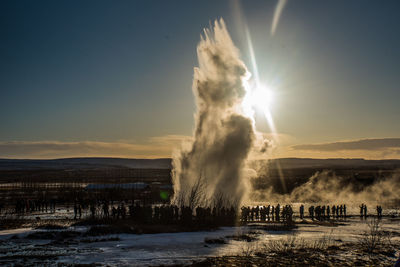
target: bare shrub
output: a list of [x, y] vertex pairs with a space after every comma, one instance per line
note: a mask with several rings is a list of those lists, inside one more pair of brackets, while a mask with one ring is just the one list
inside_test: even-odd
[[281, 253], [285, 253], [292, 252], [294, 249], [299, 247], [299, 245], [303, 246], [304, 240], [305, 239], [298, 240], [296, 235], [288, 235], [286, 239], [273, 240], [269, 240], [269, 241], [265, 243], [263, 247], [265, 251], [272, 252]]
[[249, 258], [258, 253], [259, 250], [258, 243], [250, 242], [243, 242], [243, 243], [240, 248], [239, 256], [240, 256], [244, 257]]
[[391, 236], [383, 230], [381, 220], [375, 218], [367, 222], [368, 229], [358, 237], [358, 242], [362, 249], [369, 254], [375, 254], [379, 248], [387, 247], [387, 246], [391, 247]]
[[324, 234], [321, 238], [314, 240], [311, 244], [311, 248], [314, 250], [324, 250], [330, 246], [332, 245], [332, 235], [333, 231], [331, 231], [330, 234]]
[[206, 187], [204, 181], [201, 176], [199, 178], [189, 191], [188, 197], [188, 201], [187, 206], [194, 210], [196, 207], [204, 205], [204, 204], [206, 200], [205, 191]]
[[178, 192], [176, 192], [177, 195], [172, 203], [178, 206], [185, 206], [190, 207], [193, 211], [196, 207], [201, 206], [206, 206], [207, 202], [205, 188], [206, 190], [206, 186], [204, 182], [204, 179], [200, 176], [196, 181], [191, 187], [192, 188], [183, 188]]
[[323, 235], [322, 237], [312, 241], [307, 241], [303, 238], [299, 238], [293, 234], [292, 235], [288, 235], [286, 239], [272, 240], [266, 242], [263, 246], [263, 252], [272, 252], [280, 254], [286, 254], [293, 253], [299, 250], [308, 250], [310, 249], [314, 251], [317, 250], [324, 250], [328, 248], [332, 243], [331, 234], [327, 235]]

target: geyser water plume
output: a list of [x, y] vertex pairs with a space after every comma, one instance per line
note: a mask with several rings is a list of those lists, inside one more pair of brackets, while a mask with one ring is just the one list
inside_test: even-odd
[[182, 148], [178, 155], [174, 157], [172, 174], [175, 194], [172, 202], [179, 205], [184, 205], [192, 207], [220, 205], [224, 206], [239, 205], [247, 190], [245, 168], [246, 162], [256, 137], [253, 120], [243, 112], [242, 102], [246, 94], [247, 80], [250, 76], [245, 65], [240, 59], [238, 50], [234, 45], [226, 28], [224, 20], [216, 21], [212, 29], [205, 29], [197, 48], [199, 67], [194, 69], [193, 90], [195, 96], [197, 109], [195, 116], [194, 140], [187, 147]]

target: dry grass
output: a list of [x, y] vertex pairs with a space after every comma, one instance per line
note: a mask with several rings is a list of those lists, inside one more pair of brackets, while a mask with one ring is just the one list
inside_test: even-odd
[[333, 244], [332, 239], [332, 234], [324, 235], [320, 238], [311, 241], [307, 241], [303, 238], [299, 238], [293, 234], [292, 235], [288, 235], [286, 239], [271, 240], [263, 244], [261, 253], [270, 252], [281, 254], [293, 253], [300, 250], [308, 250], [310, 249], [316, 251], [321, 251], [326, 249]]

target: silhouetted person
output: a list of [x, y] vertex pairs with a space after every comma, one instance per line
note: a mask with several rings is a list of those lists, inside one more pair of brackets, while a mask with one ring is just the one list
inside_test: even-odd
[[314, 220], [314, 206], [310, 206], [309, 209], [309, 214], [311, 219]]
[[277, 204], [275, 211], [276, 221], [279, 222], [280, 220], [280, 205], [278, 202], [278, 206]]
[[118, 209], [119, 216], [123, 219], [127, 218], [126, 217], [126, 209], [123, 201], [119, 206]]
[[243, 222], [247, 222], [248, 212], [248, 208], [246, 207], [242, 207], [241, 210], [241, 219]]
[[345, 203], [343, 206], [343, 213], [345, 220], [347, 216], [347, 209]]
[[250, 211], [250, 221], [254, 221], [255, 213], [255, 209], [253, 206]]
[[77, 218], [78, 208], [76, 202], [74, 204], [74, 220], [78, 219]]
[[364, 204], [363, 203], [359, 206], [360, 208], [360, 216], [362, 219], [364, 212]]
[[300, 207], [300, 219], [304, 219], [304, 206], [303, 203]]
[[326, 214], [327, 220], [330, 220], [330, 208], [329, 204], [326, 208]]
[[[162, 208], [161, 206], [161, 208], [157, 206], [155, 206], [154, 209], [154, 214], [153, 219], [155, 222], [159, 222], [161, 217], [162, 211], [161, 212]], [[198, 212], [197, 208], [196, 210], [196, 214]]]
[[271, 218], [272, 216], [271, 220], [274, 221], [275, 212], [275, 208], [272, 204], [271, 209]]
[[117, 215], [117, 210], [113, 205], [112, 210], [112, 215], [113, 219], [115, 219]]
[[381, 206], [377, 206], [377, 213], [378, 219], [381, 219], [382, 217], [382, 207]]
[[260, 211], [259, 206], [256, 206], [255, 211], [255, 218], [258, 222], [259, 218], [259, 209]]
[[81, 219], [82, 215], [82, 207], [79, 203], [78, 205], [78, 209], [79, 219]]
[[95, 217], [95, 213], [96, 209], [94, 204], [91, 204], [90, 206], [91, 216], [93, 220]]
[[265, 220], [266, 222], [266, 207], [264, 206], [263, 205], [260, 209], [260, 220], [264, 222]]
[[105, 218], [108, 218], [109, 216], [109, 210], [108, 203], [106, 200], [103, 204], [103, 213]]
[[293, 221], [293, 210], [291, 206], [290, 205], [286, 205], [285, 208], [286, 208], [285, 215], [286, 219], [285, 220], [286, 223], [291, 225]]
[[315, 216], [318, 221], [322, 220], [321, 219], [321, 207], [319, 204], [316, 208], [315, 206]]
[[286, 222], [287, 219], [288, 205], [284, 206], [282, 208], [282, 218], [283, 222]]
[[[175, 221], [179, 221], [179, 210], [178, 206], [174, 205], [173, 208], [173, 217]], [[206, 213], [207, 215], [205, 216], [210, 216], [211, 212], [210, 206], [209, 208], [208, 206]]]

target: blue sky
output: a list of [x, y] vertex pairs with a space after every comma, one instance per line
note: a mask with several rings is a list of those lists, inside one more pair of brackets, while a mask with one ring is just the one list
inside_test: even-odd
[[[176, 145], [180, 136], [191, 136], [195, 108], [191, 88], [193, 73], [193, 67], [197, 65], [196, 48], [202, 29], [209, 26], [211, 21], [222, 17], [249, 70], [253, 72], [242, 22], [237, 19], [234, 1], [161, 1], [1, 1], [0, 6], [0, 145], [8, 143], [8, 153], [0, 153], [0, 157], [47, 157], [72, 156], [79, 151], [64, 154], [60, 151], [24, 155], [21, 151], [13, 152], [9, 143], [24, 145], [43, 142], [85, 144], [92, 142], [146, 146], [146, 154], [123, 153], [119, 156], [170, 156], [169, 146]], [[325, 143], [374, 138], [399, 138], [400, 91], [400, 22], [399, 1], [287, 1], [274, 37], [270, 33], [273, 14], [277, 1], [253, 1], [238, 2], [251, 35], [261, 80], [268, 85], [273, 85], [276, 95], [272, 110], [275, 123], [285, 145]], [[257, 124], [260, 131], [269, 132], [267, 124], [262, 118], [258, 118]], [[166, 146], [162, 152], [157, 152], [156, 146]], [[83, 155], [97, 155], [95, 149]], [[314, 156], [299, 151], [299, 155]], [[380, 154], [373, 157], [385, 157]]]

